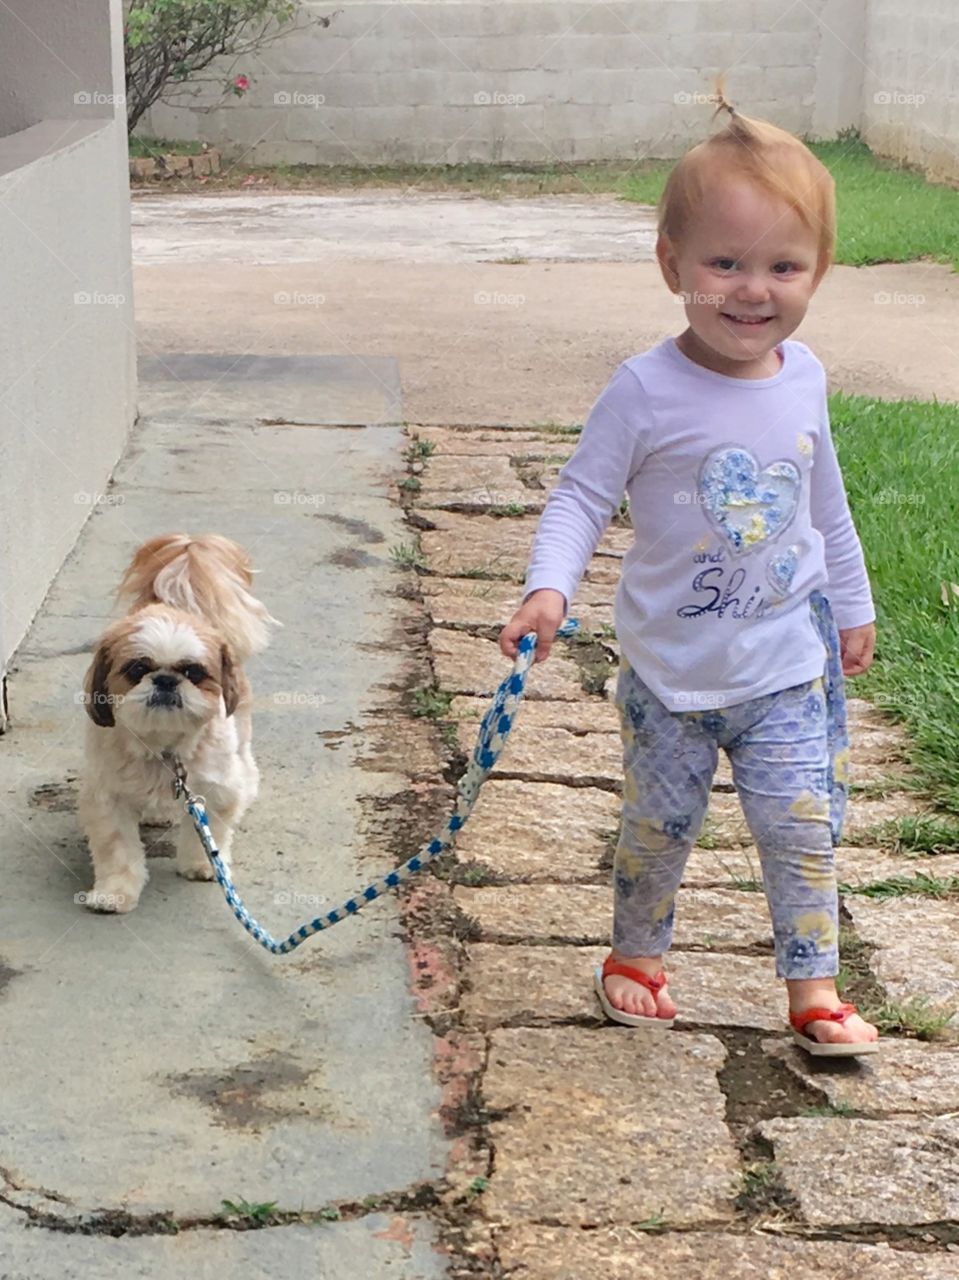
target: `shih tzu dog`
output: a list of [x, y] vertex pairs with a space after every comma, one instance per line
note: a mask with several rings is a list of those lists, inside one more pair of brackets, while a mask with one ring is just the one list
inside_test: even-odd
[[[271, 625], [279, 625], [251, 593], [252, 571], [246, 551], [224, 537], [169, 534], [153, 538], [138, 549], [121, 582], [117, 598], [129, 603], [129, 612], [104, 633], [85, 679], [84, 701], [89, 717], [79, 811], [91, 852], [96, 883], [82, 899], [92, 909], [126, 913], [135, 908], [148, 875], [138, 828], [140, 821], [171, 820], [182, 807], [172, 799], [173, 757], [183, 763], [190, 790], [204, 796], [214, 838], [227, 865], [233, 830], [257, 792], [259, 774], [251, 750], [251, 688], [241, 666], [253, 654], [267, 647]], [[176, 871], [188, 879], [212, 880], [213, 871], [189, 817], [183, 816], [177, 835]]]

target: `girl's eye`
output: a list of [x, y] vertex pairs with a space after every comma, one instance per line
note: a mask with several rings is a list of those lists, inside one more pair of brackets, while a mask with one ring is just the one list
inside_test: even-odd
[[191, 682], [195, 684], [199, 684], [205, 679], [207, 674], [205, 670], [202, 666], [192, 664], [184, 668], [184, 673]]
[[799, 268], [797, 263], [784, 261], [774, 264], [772, 269], [775, 274], [788, 274], [797, 271]]
[[736, 260], [729, 258], [714, 259], [711, 265], [719, 270], [725, 271], [729, 271], [734, 269], [736, 265]]

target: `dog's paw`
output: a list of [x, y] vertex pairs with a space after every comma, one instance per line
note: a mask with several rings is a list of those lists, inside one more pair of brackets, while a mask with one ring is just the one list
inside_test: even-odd
[[142, 886], [136, 883], [132, 878], [124, 876], [113, 876], [97, 882], [90, 890], [78, 893], [74, 898], [78, 903], [96, 912], [121, 914], [132, 911], [137, 905]]
[[189, 880], [198, 881], [209, 881], [214, 879], [213, 869], [208, 860], [202, 863], [177, 864], [176, 869], [178, 875]]

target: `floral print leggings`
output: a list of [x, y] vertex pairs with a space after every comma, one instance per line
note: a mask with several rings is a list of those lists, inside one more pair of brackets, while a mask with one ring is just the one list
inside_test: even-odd
[[760, 857], [765, 891], [773, 924], [777, 976], [788, 979], [831, 977], [838, 973], [838, 903], [833, 847], [840, 839], [847, 792], [848, 742], [838, 635], [826, 597], [815, 591], [810, 598], [811, 613], [826, 648], [824, 676], [721, 710], [669, 712], [623, 659], [616, 688], [624, 752], [624, 787], [621, 831], [614, 861], [614, 948], [628, 956], [656, 956], [667, 952], [671, 943], [675, 898], [689, 854], [703, 824], [720, 746], [728, 753], [736, 789]]

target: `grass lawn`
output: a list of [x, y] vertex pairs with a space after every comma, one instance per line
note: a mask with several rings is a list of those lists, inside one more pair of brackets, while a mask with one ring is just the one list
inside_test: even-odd
[[[885, 262], [902, 262], [926, 258], [959, 266], [959, 192], [951, 187], [931, 185], [919, 174], [885, 164], [875, 158], [856, 134], [835, 141], [811, 144], [811, 148], [830, 171], [836, 182], [838, 232], [836, 262], [856, 266]], [[661, 193], [670, 166], [662, 165], [626, 178], [620, 192], [626, 199], [655, 204]]]
[[[959, 190], [929, 184], [922, 176], [878, 161], [854, 132], [835, 141], [810, 144], [836, 178], [838, 215], [837, 262], [847, 265], [910, 261], [923, 258], [959, 265]], [[412, 166], [396, 167], [282, 166], [266, 169], [225, 165], [226, 172], [197, 186], [197, 190], [213, 191], [248, 186], [252, 181], [292, 190], [346, 190], [371, 186], [413, 188], [419, 192], [457, 190], [488, 197], [613, 193], [628, 201], [655, 205], [673, 162], [652, 162], [549, 166], [541, 169], [502, 165]], [[149, 155], [168, 150], [196, 153], [198, 145], [132, 138], [131, 155]], [[175, 189], [182, 193], [185, 184], [178, 180]]]
[[913, 742], [913, 759], [929, 792], [942, 807], [959, 814], [959, 501], [955, 479], [959, 472], [959, 405], [913, 401], [890, 402], [835, 393], [831, 399], [833, 430], [851, 507], [864, 548], [877, 608], [877, 654], [872, 670], [848, 684], [850, 694], [872, 699], [904, 724]]

